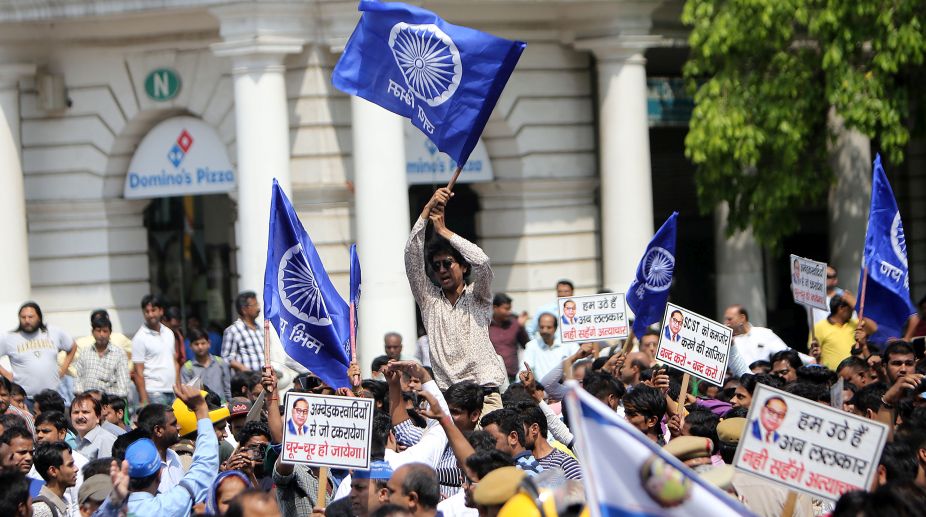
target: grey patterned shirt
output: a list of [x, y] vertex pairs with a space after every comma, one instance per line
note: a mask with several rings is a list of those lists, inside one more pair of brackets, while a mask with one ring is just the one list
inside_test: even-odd
[[425, 268], [424, 245], [427, 220], [419, 218], [413, 228], [405, 249], [406, 272], [412, 292], [420, 308], [428, 337], [431, 362], [435, 380], [442, 391], [458, 381], [471, 380], [479, 384], [504, 388], [507, 383], [507, 375], [502, 358], [497, 354], [489, 339], [488, 328], [492, 315], [492, 301], [491, 284], [493, 276], [488, 257], [477, 245], [455, 234], [450, 240], [451, 244], [471, 266], [470, 282], [454, 306], [445, 298], [440, 287], [432, 283]]

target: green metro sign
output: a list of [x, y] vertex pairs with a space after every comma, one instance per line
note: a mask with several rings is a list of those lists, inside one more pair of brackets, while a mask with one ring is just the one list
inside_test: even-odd
[[145, 80], [145, 91], [149, 98], [156, 101], [167, 101], [176, 97], [180, 90], [181, 82], [179, 75], [174, 70], [167, 68], [158, 68], [149, 73]]

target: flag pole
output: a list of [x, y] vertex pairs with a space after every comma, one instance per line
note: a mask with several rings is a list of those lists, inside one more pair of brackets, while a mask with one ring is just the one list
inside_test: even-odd
[[452, 190], [456, 183], [462, 170], [463, 164], [458, 165], [454, 172], [452, 177], [448, 183], [446, 188], [449, 190]]
[[864, 314], [865, 302], [867, 283], [868, 273], [868, 269], [867, 264], [863, 269], [863, 275], [859, 306], [859, 323], [864, 319]]
[[[355, 325], [356, 319], [356, 310], [355, 303], [352, 301], [349, 305], [350, 331], [351, 359], [352, 362], [357, 362], [356, 337], [356, 329]], [[350, 380], [353, 387], [356, 388], [362, 383], [359, 375], [355, 374]]]
[[271, 366], [270, 355], [270, 324], [269, 320], [265, 319], [264, 324], [264, 354], [265, 366]]

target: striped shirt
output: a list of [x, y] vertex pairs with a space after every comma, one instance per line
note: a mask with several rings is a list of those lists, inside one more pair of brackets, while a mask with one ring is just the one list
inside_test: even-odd
[[239, 318], [231, 325], [224, 330], [222, 343], [221, 356], [228, 361], [236, 361], [242, 363], [244, 367], [252, 371], [260, 372], [264, 364], [263, 347], [263, 336], [257, 328], [251, 328]]
[[545, 470], [554, 469], [559, 469], [563, 470], [567, 479], [582, 480], [582, 474], [580, 465], [576, 459], [569, 455], [559, 450], [554, 448], [552, 452], [546, 456], [536, 459]]
[[[450, 497], [457, 493], [463, 485], [464, 472], [459, 468], [457, 460], [452, 448], [449, 443], [444, 449], [436, 465], [430, 465], [437, 473], [442, 500]], [[393, 428], [398, 443], [409, 447], [419, 443], [425, 429], [415, 427], [410, 419], [402, 422]]]

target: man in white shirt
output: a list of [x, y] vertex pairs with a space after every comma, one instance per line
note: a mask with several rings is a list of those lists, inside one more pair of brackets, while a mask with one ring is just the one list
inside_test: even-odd
[[176, 359], [174, 335], [170, 329], [161, 323], [164, 312], [164, 303], [158, 296], [149, 294], [142, 299], [141, 306], [144, 317], [144, 323], [132, 339], [132, 357], [135, 373], [134, 380], [139, 396], [139, 401], [142, 406], [152, 403], [170, 405], [173, 401], [174, 396], [172, 388], [178, 375], [178, 365]]
[[771, 329], [750, 325], [747, 311], [742, 305], [731, 305], [724, 311], [724, 324], [733, 329], [733, 343], [739, 355], [747, 365], [759, 360], [768, 361], [771, 355], [779, 351], [789, 348]]
[[[547, 373], [560, 364], [567, 357], [573, 354], [578, 348], [578, 344], [574, 343], [565, 344], [561, 342], [557, 330], [558, 318], [550, 313], [545, 313], [540, 316], [539, 323], [539, 337], [532, 340], [526, 344], [523, 358], [525, 363], [533, 370], [535, 378], [543, 378]], [[520, 371], [526, 370], [522, 364]]]

